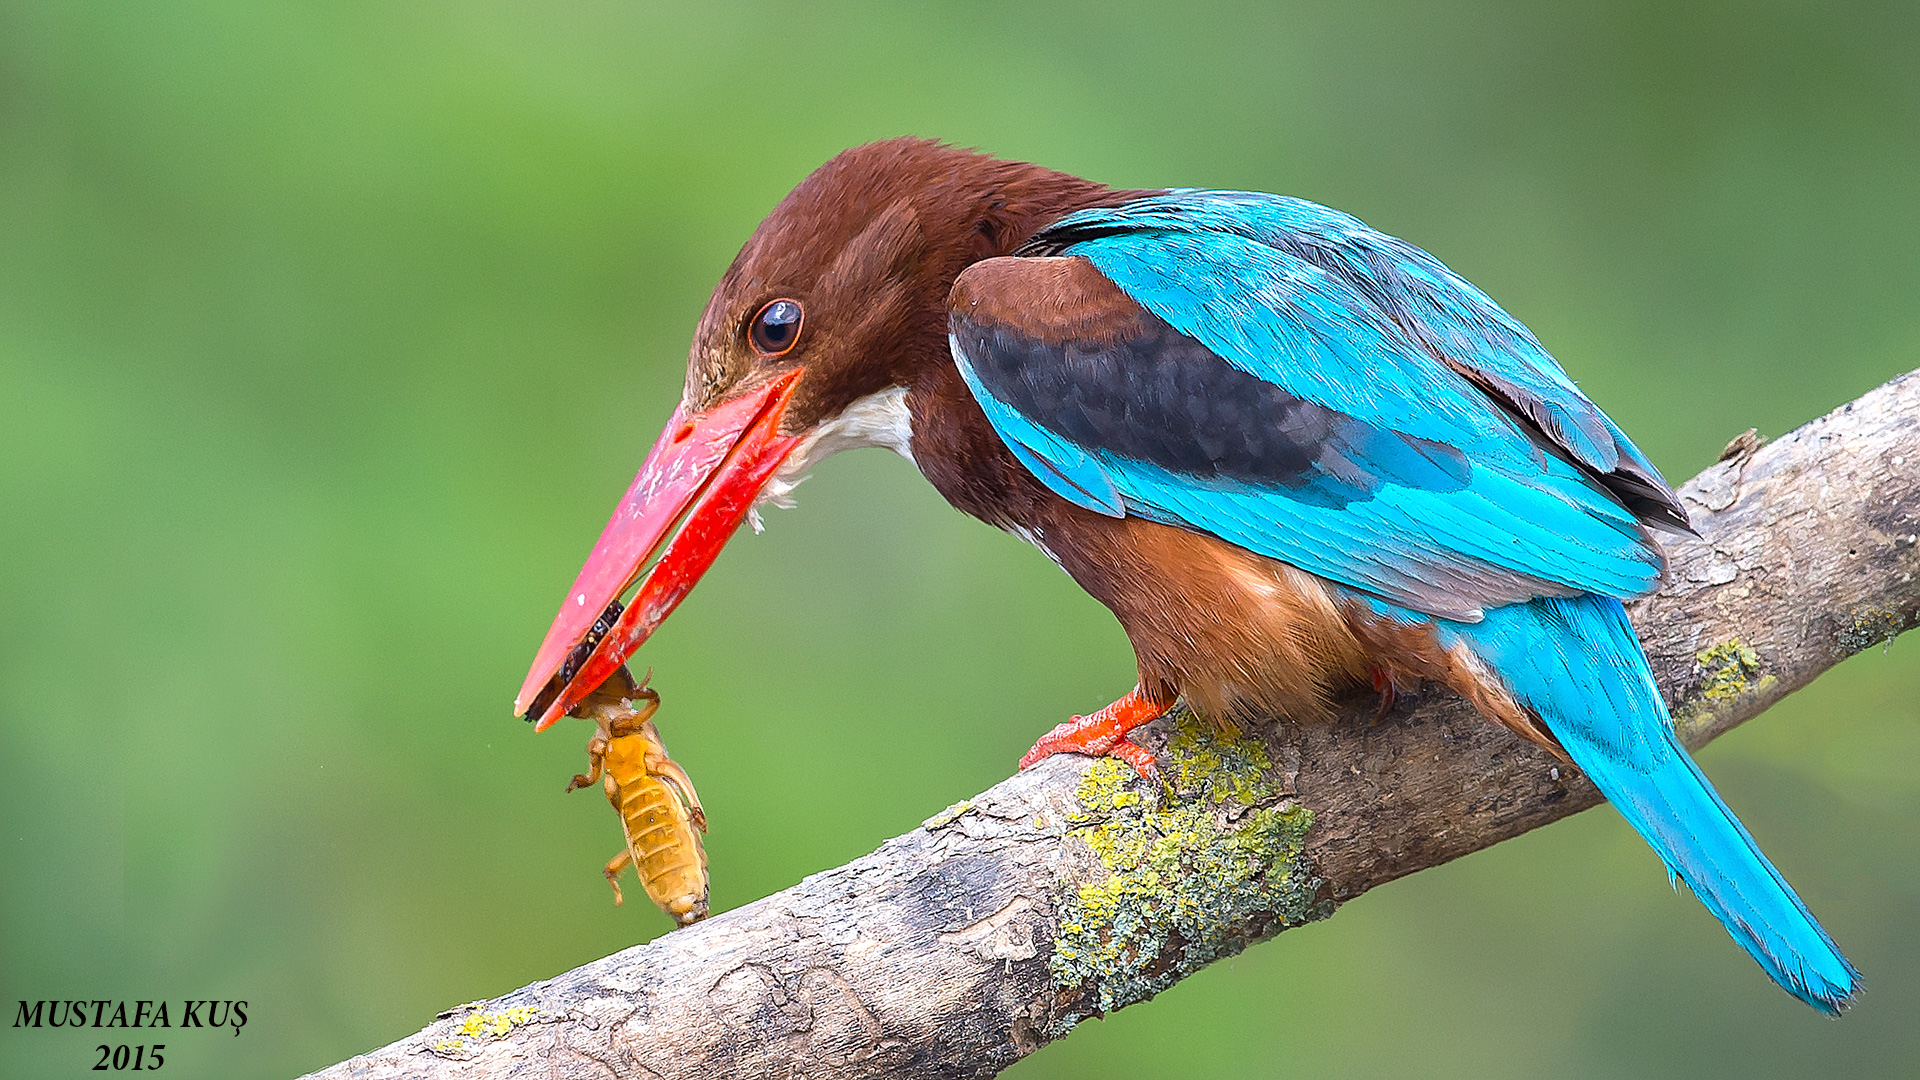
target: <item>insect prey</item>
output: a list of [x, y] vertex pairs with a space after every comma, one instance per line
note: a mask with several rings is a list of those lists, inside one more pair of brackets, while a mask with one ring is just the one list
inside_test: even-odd
[[626, 847], [603, 868], [618, 905], [624, 901], [617, 876], [631, 862], [651, 900], [683, 926], [708, 915], [708, 870], [701, 836], [706, 830], [706, 817], [687, 772], [669, 757], [652, 719], [659, 706], [659, 695], [642, 681], [637, 686], [624, 666], [574, 710], [574, 715], [593, 721], [598, 729], [588, 743], [589, 775], [574, 775], [567, 792], [601, 782], [620, 820]]

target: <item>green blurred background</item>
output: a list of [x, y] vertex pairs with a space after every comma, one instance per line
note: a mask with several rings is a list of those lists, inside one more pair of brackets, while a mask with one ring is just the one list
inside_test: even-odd
[[[616, 910], [597, 869], [619, 843], [603, 800], [560, 790], [583, 760], [584, 724], [535, 735], [507, 707], [559, 599], [677, 395], [688, 337], [712, 283], [781, 193], [841, 147], [902, 132], [931, 135], [1127, 186], [1233, 186], [1310, 196], [1426, 246], [1509, 306], [1674, 479], [1689, 477], [1748, 425], [1774, 436], [1920, 362], [1920, 6], [1790, 3], [1184, 5], [435, 3], [0, 4], [0, 998], [247, 998], [251, 1021], [238, 1037], [166, 1032], [173, 1075], [272, 1077], [317, 1068], [412, 1032], [449, 1004], [499, 994], [667, 930], [644, 900]], [[1701, 755], [1710, 774], [1870, 980], [1854, 1014], [1830, 1023], [1773, 988], [1610, 811], [1593, 812], [1384, 889], [1039, 1052], [1013, 1076], [1889, 1076], [1920, 1070], [1920, 643], [1867, 653]], [[1033, 550], [949, 510], [904, 462], [876, 451], [833, 460], [759, 538], [745, 534], [644, 654], [668, 697], [662, 726], [711, 807], [715, 908], [735, 907], [858, 854], [1003, 776], [1039, 731], [1130, 686], [1130, 653], [1111, 619]], [[104, 1032], [0, 1031], [0, 1074], [83, 1075]]]

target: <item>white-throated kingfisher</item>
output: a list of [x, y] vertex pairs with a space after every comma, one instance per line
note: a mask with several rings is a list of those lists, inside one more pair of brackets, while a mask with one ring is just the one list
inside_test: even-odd
[[1686, 511], [1652, 465], [1511, 315], [1427, 253], [1316, 203], [1258, 193], [1196, 190], [1121, 191], [1052, 170], [902, 138], [845, 151], [805, 179], [761, 224], [717, 286], [695, 333], [683, 398], [573, 585], [514, 706], [544, 729], [598, 687], [671, 612], [759, 500], [779, 500], [818, 462], [841, 449], [880, 445], [904, 455], [957, 508], [1033, 543], [1118, 617], [1136, 652], [1139, 683], [1111, 706], [1056, 726], [1021, 760], [1022, 768], [1054, 753], [1113, 754], [1150, 775], [1154, 759], [1126, 734], [1184, 699], [1204, 717], [1318, 720], [1347, 687], [1445, 683], [1494, 720], [1576, 764], [1775, 981], [1805, 1002], [1837, 1014], [1856, 994], [1858, 975], [1683, 750], [1621, 601], [1655, 589], [1664, 561], [1649, 529], [1688, 530]]

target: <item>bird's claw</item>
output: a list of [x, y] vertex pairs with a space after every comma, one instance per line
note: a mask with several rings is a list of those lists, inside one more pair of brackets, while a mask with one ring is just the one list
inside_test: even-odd
[[1116, 757], [1126, 762], [1145, 780], [1152, 784], [1165, 787], [1154, 756], [1150, 751], [1127, 739], [1123, 738], [1107, 752], [1111, 756]]
[[1124, 761], [1149, 782], [1158, 782], [1159, 774], [1153, 754], [1125, 737], [1131, 730], [1163, 714], [1167, 707], [1148, 701], [1137, 690], [1093, 714], [1075, 717], [1058, 725], [1039, 739], [1020, 761], [1020, 768], [1024, 770], [1057, 753], [1078, 753], [1094, 756], [1114, 756]]
[[1379, 703], [1371, 723], [1376, 726], [1384, 722], [1391, 713], [1396, 703], [1397, 697], [1394, 680], [1390, 672], [1383, 668], [1375, 668], [1371, 675], [1372, 688], [1379, 694]]
[[1123, 737], [1100, 739], [1074, 738], [1078, 733], [1072, 730], [1074, 724], [1087, 718], [1078, 717], [1059, 725], [1035, 744], [1020, 760], [1019, 768], [1023, 771], [1056, 754], [1077, 753], [1095, 757], [1108, 756], [1123, 760], [1148, 782], [1165, 786], [1154, 756], [1150, 751]]

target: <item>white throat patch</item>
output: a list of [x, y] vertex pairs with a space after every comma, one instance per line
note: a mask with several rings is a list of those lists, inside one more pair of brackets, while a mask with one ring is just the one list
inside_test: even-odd
[[866, 447], [889, 448], [913, 463], [911, 418], [906, 402], [907, 389], [896, 385], [854, 401], [837, 416], [818, 425], [788, 457], [764, 487], [747, 519], [757, 533], [765, 528], [758, 509], [764, 503], [785, 509], [794, 507], [792, 492], [819, 462], [841, 451]]

